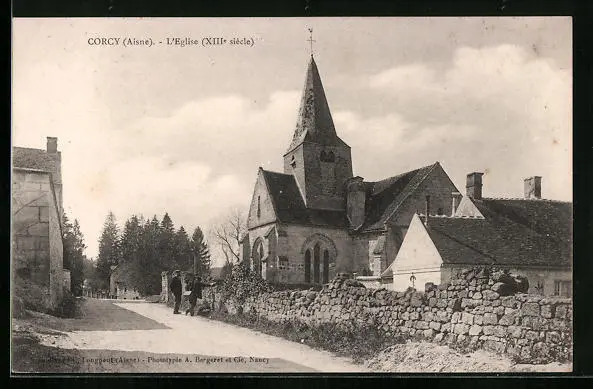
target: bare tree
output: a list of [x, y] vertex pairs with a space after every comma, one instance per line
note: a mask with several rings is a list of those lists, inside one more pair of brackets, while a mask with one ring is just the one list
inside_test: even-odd
[[240, 243], [247, 230], [246, 221], [243, 211], [238, 208], [233, 208], [221, 221], [213, 226], [212, 233], [216, 241], [224, 255], [227, 263], [231, 263], [235, 264], [240, 262], [241, 258], [241, 247]]

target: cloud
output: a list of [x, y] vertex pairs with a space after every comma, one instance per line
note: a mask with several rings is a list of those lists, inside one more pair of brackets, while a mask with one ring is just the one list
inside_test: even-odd
[[[435, 160], [445, 161], [458, 186], [462, 186], [465, 172], [480, 170], [490, 172], [485, 179], [485, 194], [504, 197], [522, 195], [522, 179], [531, 175], [542, 175], [544, 184], [543, 190], [545, 197], [566, 200], [572, 199], [571, 165], [572, 121], [571, 71], [557, 68], [553, 61], [531, 55], [518, 46], [506, 45], [478, 48], [463, 47], [455, 50], [451, 63], [446, 67], [418, 63], [390, 68], [368, 77], [367, 84], [370, 90], [383, 98], [383, 104], [389, 107], [390, 114], [365, 118], [342, 114], [337, 119], [346, 118], [350, 123], [341, 123], [346, 128], [358, 127], [362, 130], [349, 132], [351, 143], [360, 143], [377, 152], [374, 163], [357, 163], [363, 169], [386, 172], [390, 163], [412, 167], [412, 163], [428, 163]], [[364, 138], [363, 131], [367, 128], [377, 128], [372, 140]], [[389, 157], [381, 153], [392, 147]]]

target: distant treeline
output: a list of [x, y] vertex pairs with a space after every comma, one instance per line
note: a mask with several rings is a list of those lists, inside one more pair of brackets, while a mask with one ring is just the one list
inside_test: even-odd
[[96, 288], [105, 289], [109, 288], [109, 279], [113, 266], [122, 266], [119, 277], [129, 287], [135, 288], [143, 295], [159, 294], [161, 286], [161, 272], [176, 269], [187, 271], [193, 271], [195, 256], [198, 274], [205, 275], [209, 274], [210, 268], [210, 257], [209, 248], [200, 227], [196, 227], [190, 239], [183, 226], [176, 230], [173, 222], [166, 212], [160, 222], [155, 214], [152, 219], [145, 219], [142, 215], [138, 216], [134, 215], [126, 221], [122, 231], [117, 225], [115, 215], [110, 211], [106, 218], [101, 236], [99, 240], [99, 252], [96, 263], [96, 274], [93, 280]]

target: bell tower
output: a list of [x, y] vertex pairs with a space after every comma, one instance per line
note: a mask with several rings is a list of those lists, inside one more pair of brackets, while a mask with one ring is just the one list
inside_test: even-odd
[[284, 173], [294, 175], [307, 208], [333, 210], [345, 210], [346, 204], [346, 182], [353, 176], [352, 169], [351, 151], [349, 146], [342, 140], [337, 135], [316, 63], [311, 53], [306, 76], [296, 127], [292, 141], [284, 157]]

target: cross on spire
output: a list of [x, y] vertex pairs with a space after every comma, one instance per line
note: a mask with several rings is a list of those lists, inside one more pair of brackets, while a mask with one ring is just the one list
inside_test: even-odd
[[308, 29], [310, 36], [308, 40], [309, 43], [310, 41], [310, 52], [312, 58], [313, 56], [313, 42], [317, 42], [312, 38], [313, 29], [311, 28]]

